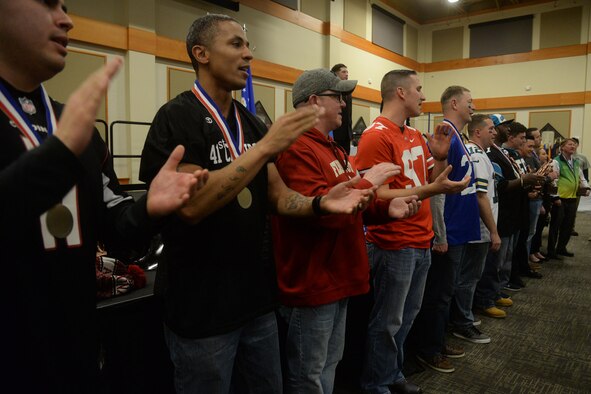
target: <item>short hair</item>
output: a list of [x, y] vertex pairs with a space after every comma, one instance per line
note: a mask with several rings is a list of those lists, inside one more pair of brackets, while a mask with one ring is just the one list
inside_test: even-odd
[[452, 98], [462, 95], [465, 92], [470, 92], [470, 90], [462, 86], [454, 85], [445, 89], [441, 96], [440, 102], [441, 102], [442, 107], [446, 105]]
[[512, 122], [509, 128], [508, 132], [508, 136], [516, 137], [519, 134], [524, 133], [524, 135], [527, 131], [527, 128], [522, 124], [518, 122]]
[[381, 94], [383, 102], [387, 101], [392, 98], [395, 88], [402, 86], [406, 86], [407, 79], [412, 75], [417, 75], [416, 71], [408, 69], [398, 69], [390, 71], [383, 76], [381, 83]]
[[476, 114], [472, 116], [471, 121], [467, 123], [468, 136], [472, 136], [475, 130], [483, 125], [487, 119], [490, 119], [488, 115], [482, 114]]
[[330, 71], [334, 74], [336, 74], [342, 68], [347, 68], [347, 66], [345, 64], [339, 63], [333, 66]]
[[186, 49], [192, 64], [195, 71], [197, 71], [199, 65], [192, 53], [192, 48], [197, 45], [201, 45], [206, 46], [210, 45], [217, 33], [217, 29], [218, 23], [227, 21], [239, 23], [238, 21], [228, 15], [220, 14], [208, 14], [195, 20], [190, 27], [186, 39]]
[[575, 143], [575, 144], [577, 143], [575, 139], [570, 137], [568, 138], [567, 138], [562, 141], [561, 140], [560, 147], [561, 147], [565, 145], [568, 141], [571, 141]]
[[526, 132], [526, 140], [530, 140], [535, 141], [535, 139], [532, 134], [528, 135]]

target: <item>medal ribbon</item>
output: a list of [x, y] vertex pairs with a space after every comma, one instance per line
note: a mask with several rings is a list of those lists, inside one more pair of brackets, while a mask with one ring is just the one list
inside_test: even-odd
[[[41, 136], [33, 127], [29, 119], [15, 99], [3, 83], [0, 80], [0, 109], [16, 124], [30, 144], [25, 144], [29, 150], [33, 147], [39, 146], [42, 140]], [[46, 121], [48, 131], [48, 135], [52, 135], [56, 127], [57, 123], [53, 109], [50, 103], [49, 97], [42, 84], [40, 86], [42, 94], [41, 97], [42, 102], [45, 109]]]
[[244, 152], [244, 136], [240, 117], [236, 105], [233, 103], [234, 110], [236, 118], [237, 126], [238, 130], [235, 137], [231, 132], [228, 124], [220, 109], [210, 97], [206, 93], [197, 80], [196, 80], [192, 88], [192, 91], [196, 98], [203, 104], [217, 124], [221, 131], [231, 154], [232, 160], [234, 160]]

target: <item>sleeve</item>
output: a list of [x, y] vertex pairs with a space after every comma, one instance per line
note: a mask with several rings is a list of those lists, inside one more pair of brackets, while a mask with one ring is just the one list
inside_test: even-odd
[[589, 188], [589, 185], [585, 177], [583, 170], [580, 167], [579, 170], [580, 188]]
[[83, 175], [84, 171], [82, 164], [78, 159], [58, 138], [50, 136], [42, 145], [23, 154], [9, 165], [0, 171], [0, 209], [2, 221], [10, 222], [14, 220], [20, 220], [24, 217], [37, 217], [61, 200]]
[[490, 174], [482, 153], [474, 153], [471, 155], [474, 171], [476, 191], [481, 192], [488, 193], [488, 181]]
[[174, 141], [166, 107], [166, 106], [160, 109], [156, 115], [148, 132], [144, 145], [140, 164], [139, 179], [149, 185], [168, 158], [175, 146], [182, 142]]
[[[327, 194], [333, 186], [329, 184], [322, 170], [324, 164], [321, 162], [311, 149], [301, 144], [297, 146], [293, 146], [286, 151], [280, 154], [277, 158], [275, 164], [282, 179], [287, 187], [303, 195], [308, 197]], [[340, 228], [354, 223], [355, 219], [354, 215], [346, 215], [329, 215], [318, 217], [305, 218], [301, 220], [308, 220], [320, 226], [331, 228]], [[372, 187], [370, 183], [363, 180], [356, 185], [356, 188]]]
[[[381, 133], [369, 130], [363, 133], [359, 141], [355, 162], [357, 168], [362, 175], [364, 173], [375, 165], [383, 162], [394, 163], [398, 163], [393, 156], [394, 154], [392, 147]], [[385, 180], [385, 184], [389, 184], [393, 181], [394, 177]]]
[[439, 194], [431, 197], [430, 199], [433, 222], [434, 240], [434, 244], [447, 244], [446, 228], [445, 225], [444, 218], [445, 194]]

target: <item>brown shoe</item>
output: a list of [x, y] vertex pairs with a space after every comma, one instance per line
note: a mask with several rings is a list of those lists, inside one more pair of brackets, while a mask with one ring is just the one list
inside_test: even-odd
[[529, 266], [531, 270], [535, 271], [539, 271], [537, 270], [541, 269], [541, 264], [532, 262], [529, 262]]
[[513, 301], [511, 299], [507, 298], [500, 298], [495, 301], [496, 306], [505, 307], [509, 307], [513, 305]]
[[453, 345], [449, 344], [445, 344], [443, 349], [442, 351], [442, 355], [448, 358], [461, 358], [465, 356], [465, 351], [463, 350], [465, 349], [460, 346]]
[[446, 373], [451, 373], [456, 370], [446, 357], [440, 354], [435, 355], [430, 357], [422, 357], [417, 354], [417, 359], [423, 364], [439, 372]]
[[498, 308], [493, 306], [493, 307], [483, 309], [482, 311], [484, 315], [494, 318], [504, 318], [507, 316], [506, 312]]

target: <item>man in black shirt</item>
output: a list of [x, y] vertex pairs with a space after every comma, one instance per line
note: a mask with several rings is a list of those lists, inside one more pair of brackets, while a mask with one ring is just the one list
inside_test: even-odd
[[[351, 140], [352, 138], [352, 99], [351, 94], [342, 95], [346, 106], [341, 110], [342, 120], [341, 125], [333, 131], [333, 139], [350, 155]], [[346, 65], [341, 63], [334, 65], [330, 71], [342, 80], [349, 80], [349, 75], [348, 70]]]
[[69, 31], [73, 26], [62, 1], [0, 0], [0, 14], [3, 20], [0, 26], [0, 191], [0, 253], [5, 281], [0, 291], [3, 322], [0, 333], [5, 339], [2, 354], [6, 361], [0, 373], [4, 389], [25, 393], [90, 393], [97, 389], [98, 364], [95, 264], [97, 241], [107, 239], [129, 242], [148, 238], [158, 225], [156, 219], [173, 212], [187, 200], [197, 181], [196, 174], [177, 173], [176, 167], [183, 154], [182, 147], [176, 150], [155, 179], [147, 196], [136, 203], [121, 191], [106, 147], [93, 127], [98, 108], [106, 93], [109, 82], [121, 65], [120, 61], [111, 62], [87, 80], [70, 98], [65, 108], [47, 95], [42, 84], [64, 69]]

